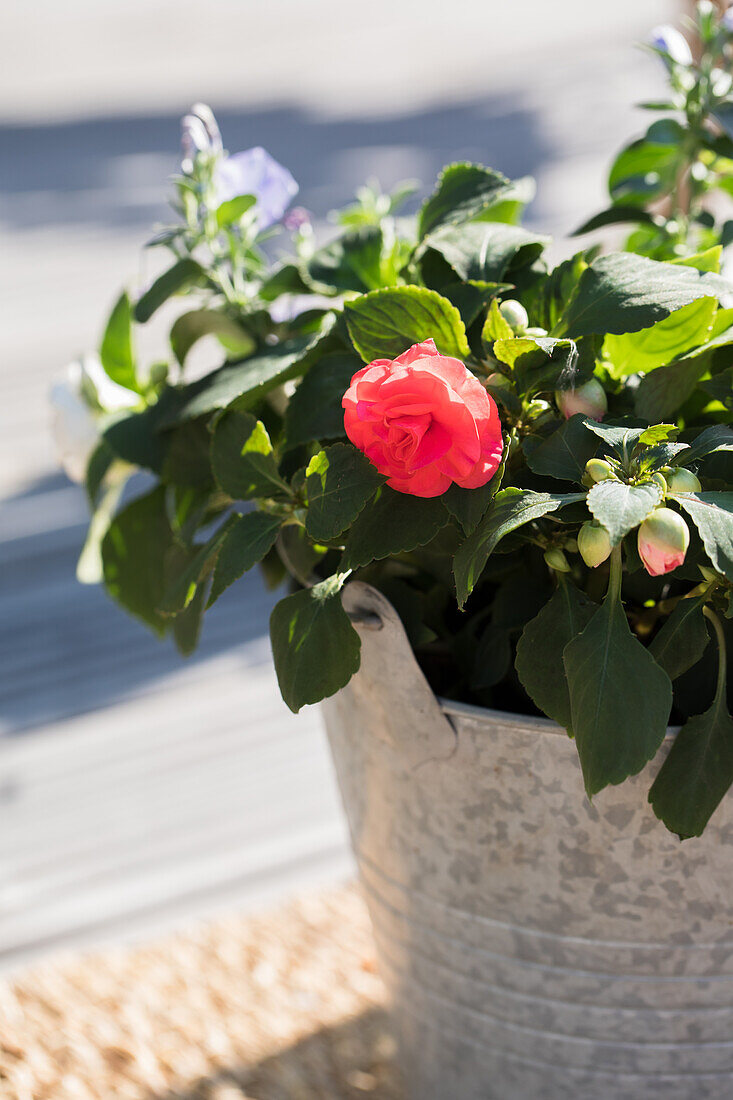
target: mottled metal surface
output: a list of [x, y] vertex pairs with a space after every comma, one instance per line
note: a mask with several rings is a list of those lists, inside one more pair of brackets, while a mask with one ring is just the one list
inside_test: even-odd
[[646, 795], [659, 760], [638, 777], [587, 802], [573, 742], [553, 723], [448, 703], [441, 706], [420, 673], [393, 608], [372, 588], [353, 582], [343, 597], [349, 610], [378, 613], [381, 630], [362, 622], [362, 670], [347, 688], [323, 707], [385, 979], [392, 995], [414, 1100], [729, 1100], [733, 1094], [733, 802], [725, 800], [702, 838], [679, 843], [653, 816]]

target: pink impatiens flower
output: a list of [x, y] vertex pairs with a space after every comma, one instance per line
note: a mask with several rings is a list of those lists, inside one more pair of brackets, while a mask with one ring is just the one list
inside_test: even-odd
[[638, 551], [647, 572], [652, 576], [658, 576], [668, 573], [683, 563], [689, 545], [690, 535], [686, 522], [678, 513], [666, 507], [658, 507], [640, 525], [638, 531]]
[[440, 496], [454, 483], [463, 488], [478, 488], [489, 481], [501, 463], [503, 446], [500, 421], [495, 401], [460, 360], [440, 354], [432, 338], [413, 346], [394, 360], [382, 359], [373, 361], [355, 374], [343, 399], [345, 430], [350, 440], [388, 480], [387, 484], [397, 491], [421, 497]]

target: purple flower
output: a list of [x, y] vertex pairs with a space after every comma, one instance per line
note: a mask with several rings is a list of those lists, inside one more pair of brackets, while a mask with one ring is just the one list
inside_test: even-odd
[[311, 223], [311, 216], [309, 211], [302, 207], [298, 206], [288, 212], [283, 220], [284, 227], [289, 231], [294, 232]]
[[681, 65], [690, 65], [693, 61], [692, 53], [686, 39], [679, 30], [670, 25], [659, 25], [652, 30], [649, 41], [651, 46], [669, 57], [672, 62]]
[[266, 229], [281, 219], [291, 201], [298, 192], [298, 185], [288, 170], [278, 163], [261, 147], [253, 148], [224, 158], [217, 165], [215, 172], [216, 199], [218, 204], [245, 194], [254, 195], [257, 201], [257, 216], [259, 229]]

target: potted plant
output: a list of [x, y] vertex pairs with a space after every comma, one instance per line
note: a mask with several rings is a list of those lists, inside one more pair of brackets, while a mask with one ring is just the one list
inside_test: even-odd
[[[79, 566], [83, 580], [101, 579], [117, 602], [188, 654], [195, 646], [205, 611], [258, 562], [269, 585], [289, 585], [271, 617], [272, 646], [282, 695], [292, 710], [326, 699], [326, 719], [414, 1096], [425, 1098], [729, 1097], [733, 1081], [733, 811], [725, 796], [733, 780], [733, 729], [727, 689], [733, 597], [733, 287], [719, 272], [733, 223], [715, 215], [733, 192], [732, 21], [703, 0], [697, 7], [700, 62], [675, 28], [657, 28], [650, 46], [669, 72], [668, 99], [643, 106], [659, 117], [613, 161], [609, 206], [578, 233], [626, 223], [632, 232], [619, 252], [587, 244], [553, 268], [543, 258], [547, 238], [518, 224], [533, 185], [472, 163], [447, 166], [415, 218], [397, 215], [407, 189], [388, 196], [366, 187], [338, 218], [338, 233], [318, 245], [307, 212], [289, 208], [298, 186], [261, 148], [228, 157], [211, 111], [198, 104], [183, 121], [185, 154], [174, 205], [179, 219], [154, 239], [173, 259], [139, 297], [122, 293], [109, 318], [97, 357], [79, 364], [54, 400], [70, 469], [83, 463], [93, 520]], [[134, 332], [175, 295], [181, 306], [170, 329], [170, 358], [145, 368], [135, 356]], [[190, 353], [203, 336], [219, 342], [216, 368], [189, 376]], [[273, 261], [268, 236], [290, 234], [292, 252]], [[138, 468], [153, 474], [144, 486], [130, 476]]]

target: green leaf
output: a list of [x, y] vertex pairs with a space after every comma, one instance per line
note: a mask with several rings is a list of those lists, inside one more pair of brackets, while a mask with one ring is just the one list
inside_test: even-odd
[[637, 415], [651, 421], [673, 416], [677, 411], [693, 393], [699, 379], [706, 369], [702, 360], [696, 359], [683, 359], [658, 368], [642, 378], [634, 396], [634, 408]]
[[494, 342], [493, 353], [495, 357], [512, 368], [521, 391], [525, 393], [533, 393], [567, 387], [578, 382], [578, 348], [573, 340], [550, 337], [515, 337], [511, 339], [499, 339]]
[[226, 364], [217, 370], [179, 390], [180, 402], [171, 421], [173, 423], [197, 417], [228, 406], [236, 400], [240, 407], [253, 405], [269, 392], [283, 383], [306, 373], [329, 335], [328, 331], [296, 337], [283, 342], [240, 363]]
[[[424, 204], [418, 216], [418, 234], [420, 238], [440, 225], [466, 222], [482, 214], [503, 213], [505, 217], [494, 220], [514, 221], [523, 205], [533, 197], [534, 187], [532, 180], [511, 181], [499, 173], [479, 165], [467, 163], [457, 163], [448, 166], [441, 172], [436, 190]], [[500, 203], [504, 210], [496, 210]]]
[[611, 479], [596, 483], [590, 490], [587, 497], [588, 508], [595, 519], [605, 527], [608, 532], [612, 545], [616, 545], [627, 533], [639, 525], [662, 500], [662, 492], [660, 486], [652, 481], [631, 486]]
[[676, 440], [680, 430], [678, 424], [668, 423], [657, 423], [652, 425], [643, 431], [639, 438], [639, 443], [648, 446], [655, 446], [659, 444]]
[[174, 542], [165, 505], [165, 487], [159, 486], [151, 492], [134, 500], [118, 514], [107, 530], [102, 543], [102, 554], [105, 585], [109, 594], [127, 610], [141, 619], [161, 635], [167, 630], [168, 622], [158, 609], [163, 598], [166, 585], [166, 558]]
[[575, 337], [595, 333], [623, 334], [645, 329], [692, 302], [702, 298], [717, 297], [733, 292], [733, 288], [721, 277], [712, 273], [701, 273], [693, 267], [662, 262], [629, 253], [619, 252], [602, 256], [595, 260], [583, 271], [574, 294], [560, 323], [561, 333]]
[[483, 486], [475, 489], [464, 489], [455, 484], [451, 485], [441, 498], [448, 511], [461, 525], [465, 534], [469, 535], [473, 532], [484, 515], [500, 487], [504, 472], [505, 464], [503, 460], [493, 477]]
[[706, 591], [699, 597], [680, 600], [651, 643], [649, 650], [659, 666], [674, 680], [696, 664], [701, 658], [709, 640], [703, 609], [708, 596]]
[[326, 542], [336, 537], [352, 523], [385, 479], [362, 453], [350, 444], [338, 443], [318, 452], [311, 460], [306, 470], [306, 489], [308, 504], [306, 516], [306, 530], [315, 541]]
[[730, 367], [718, 373], [713, 377], [700, 383], [700, 388], [703, 390], [715, 400], [719, 401], [727, 410], [733, 409], [733, 367]]
[[687, 450], [679, 455], [674, 464], [687, 466], [710, 454], [725, 451], [733, 451], [733, 429], [724, 425], [711, 425], [700, 433]]
[[132, 306], [127, 292], [123, 291], [112, 310], [102, 340], [100, 350], [100, 359], [105, 372], [112, 381], [128, 389], [139, 392], [136, 372], [132, 333]]
[[430, 542], [446, 524], [449, 518], [440, 498], [420, 498], [397, 492], [384, 485], [369, 505], [364, 508], [355, 521], [348, 535], [341, 566], [342, 570], [355, 569], [366, 565], [370, 562], [413, 550]]
[[464, 360], [470, 353], [464, 326], [457, 308], [436, 292], [415, 286], [402, 286], [372, 292], [345, 305], [345, 314], [350, 337], [356, 349], [367, 363], [379, 358], [395, 358], [414, 344], [433, 338], [440, 353]]
[[198, 340], [209, 335], [215, 335], [226, 349], [235, 356], [242, 358], [251, 354], [256, 346], [254, 340], [244, 328], [225, 314], [214, 310], [201, 309], [185, 313], [176, 320], [171, 328], [170, 339], [172, 350], [182, 367], [190, 350]]
[[482, 342], [488, 351], [496, 340], [509, 341], [513, 339], [515, 334], [511, 326], [502, 315], [499, 301], [495, 298], [491, 303], [481, 335]]
[[83, 547], [77, 562], [76, 577], [81, 584], [97, 584], [103, 582], [104, 574], [102, 552], [102, 542], [112, 522], [127, 481], [127, 477], [121, 477], [104, 491], [93, 512]]
[[733, 582], [733, 491], [673, 494], [674, 498], [692, 519], [699, 533], [708, 556], [714, 568]]
[[316, 291], [328, 290], [343, 293], [349, 291], [365, 292], [382, 286], [382, 268], [383, 234], [381, 228], [374, 226], [365, 226], [348, 232], [317, 251], [308, 262], [304, 270], [306, 278]]
[[107, 441], [102, 437], [98, 444], [92, 452], [87, 464], [85, 475], [85, 485], [88, 502], [92, 511], [96, 506], [100, 493], [105, 486], [108, 476], [117, 457]]
[[459, 607], [463, 607], [480, 576], [491, 554], [500, 540], [512, 531], [551, 512], [585, 498], [585, 493], [571, 494], [538, 493], [511, 487], [498, 493], [477, 528], [460, 547], [455, 556], [453, 569]]
[[177, 547], [178, 554], [170, 555], [167, 565], [167, 583], [158, 609], [165, 614], [176, 614], [186, 609], [193, 599], [200, 581], [210, 573], [217, 555], [237, 517], [231, 515], [204, 544], [192, 547], [189, 553]]
[[624, 611], [617, 594], [609, 594], [582, 633], [568, 643], [563, 653], [571, 706], [571, 726], [575, 737], [587, 793], [590, 798], [609, 784], [617, 784], [640, 771], [656, 752], [664, 737], [672, 702], [672, 687], [668, 676], [656, 663], [651, 654], [631, 633]]
[[363, 367], [363, 363], [355, 356], [344, 353], [335, 353], [326, 356], [314, 365], [299, 384], [289, 401], [285, 416], [285, 435], [288, 449], [315, 440], [321, 441], [345, 436], [342, 398], [350, 385], [353, 375]]
[[188, 422], [168, 432], [169, 443], [162, 470], [162, 480], [177, 486], [206, 490], [213, 488], [213, 476], [211, 468], [210, 449], [211, 437], [206, 423], [199, 420]]
[[550, 600], [525, 627], [517, 645], [515, 666], [519, 679], [527, 693], [540, 710], [567, 730], [571, 730], [571, 714], [570, 699], [563, 661], [563, 651], [570, 641], [582, 632], [598, 609], [597, 605], [568, 581], [563, 580]]
[[652, 226], [656, 225], [654, 215], [638, 206], [620, 204], [612, 206], [592, 217], [585, 222], [570, 235], [573, 236], [580, 236], [608, 226], [629, 223], [645, 224]]
[[140, 323], [145, 323], [150, 319], [160, 306], [164, 304], [169, 298], [183, 290], [203, 277], [204, 272], [201, 266], [191, 258], [185, 258], [178, 261], [170, 268], [154, 281], [151, 287], [141, 296], [135, 307], [135, 319]]
[[486, 307], [496, 300], [498, 294], [510, 288], [509, 284], [475, 280], [471, 282], [450, 284], [440, 289], [442, 294], [458, 309], [465, 327], [469, 327]]
[[340, 592], [345, 579], [344, 575], [336, 575], [309, 589], [304, 589], [280, 601], [273, 610], [270, 621], [271, 642], [278, 681], [283, 698], [290, 709], [297, 713], [303, 705], [317, 702], [334, 694], [348, 683], [360, 664], [360, 639], [342, 606]]
[[527, 464], [532, 471], [539, 475], [580, 482], [584, 473], [587, 461], [594, 456], [598, 446], [597, 437], [588, 430], [585, 417], [580, 414], [575, 414], [557, 428], [527, 455]]
[[220, 229], [238, 223], [245, 213], [253, 207], [256, 203], [256, 196], [249, 194], [243, 194], [223, 202], [216, 208], [216, 216], [217, 224]]
[[211, 462], [215, 478], [222, 490], [234, 499], [247, 499], [272, 497], [282, 499], [291, 497], [291, 489], [280, 476], [269, 438], [263, 424], [247, 413], [230, 411], [223, 414], [216, 423], [211, 445]]
[[660, 119], [652, 124], [644, 137], [633, 142], [618, 155], [611, 169], [608, 184], [613, 201], [627, 204], [646, 205], [649, 201], [667, 193], [674, 185], [685, 132], [675, 119]]
[[672, 747], [649, 792], [649, 801], [655, 814], [668, 828], [682, 839], [701, 835], [712, 815], [733, 782], [733, 722], [727, 710], [725, 687], [717, 692], [712, 706], [704, 713], [690, 718], [676, 735]]
[[206, 597], [206, 583], [198, 587], [187, 608], [172, 619], [172, 633], [177, 649], [182, 656], [187, 657], [194, 652], [198, 644], [202, 628]]
[[527, 266], [535, 261], [549, 242], [549, 238], [518, 227], [499, 223], [472, 222], [461, 226], [446, 226], [428, 235], [421, 247], [423, 251], [432, 250], [440, 254], [461, 280], [502, 281], [508, 270]]
[[263, 559], [273, 547], [282, 522], [281, 517], [257, 511], [252, 511], [236, 517], [227, 530], [216, 559], [211, 587], [207, 607], [211, 607], [223, 592], [246, 572]]
[[702, 343], [709, 334], [717, 307], [717, 301], [713, 298], [700, 298], [653, 325], [640, 331], [623, 335], [610, 335], [606, 337], [604, 349], [610, 361], [606, 366], [613, 378], [620, 379], [636, 373], [648, 372], [669, 363], [689, 349]]

